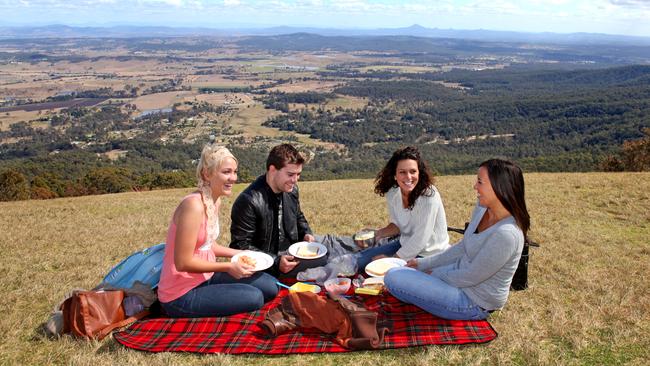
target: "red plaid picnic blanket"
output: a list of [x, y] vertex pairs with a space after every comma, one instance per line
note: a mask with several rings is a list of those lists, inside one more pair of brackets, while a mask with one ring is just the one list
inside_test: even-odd
[[[241, 354], [247, 353], [268, 354], [319, 353], [347, 352], [351, 351], [334, 342], [333, 337], [313, 329], [302, 328], [281, 335], [275, 338], [268, 337], [258, 325], [262, 321], [267, 310], [277, 305], [289, 292], [283, 289], [277, 298], [258, 311], [225, 317], [197, 318], [157, 318], [138, 321], [126, 330], [114, 333], [114, 337], [118, 342], [127, 347], [150, 352], [183, 352]], [[367, 309], [378, 312], [380, 324], [388, 326], [391, 330], [386, 336], [382, 348], [386, 349], [441, 344], [460, 344], [489, 342], [498, 336], [488, 321], [465, 321], [445, 320], [431, 315], [414, 306], [403, 303], [388, 294], [381, 296], [366, 296], [362, 298]]]

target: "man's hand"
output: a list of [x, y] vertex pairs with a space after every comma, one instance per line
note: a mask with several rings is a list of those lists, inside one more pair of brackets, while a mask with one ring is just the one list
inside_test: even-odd
[[305, 234], [305, 235], [303, 239], [304, 241], [309, 242], [315, 242], [316, 240], [314, 236], [310, 234]]
[[230, 267], [227, 273], [235, 279], [239, 279], [249, 277], [254, 273], [252, 270], [255, 267], [245, 264], [241, 263], [237, 261], [238, 262], [230, 262]]
[[289, 255], [283, 255], [280, 257], [279, 268], [280, 272], [284, 273], [288, 273], [292, 270], [298, 265], [299, 261], [294, 258], [293, 256]]
[[418, 260], [416, 258], [412, 258], [414, 259], [410, 259], [405, 266], [417, 269], [418, 267]]

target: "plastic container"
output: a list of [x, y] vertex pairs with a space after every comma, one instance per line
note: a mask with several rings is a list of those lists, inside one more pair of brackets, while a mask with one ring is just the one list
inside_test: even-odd
[[330, 293], [334, 295], [341, 295], [346, 293], [349, 289], [351, 285], [351, 280], [348, 278], [332, 278], [324, 282], [325, 289]]
[[355, 243], [359, 248], [364, 249], [375, 246], [376, 242], [375, 234], [375, 230], [368, 229], [364, 229], [354, 234], [353, 239]]

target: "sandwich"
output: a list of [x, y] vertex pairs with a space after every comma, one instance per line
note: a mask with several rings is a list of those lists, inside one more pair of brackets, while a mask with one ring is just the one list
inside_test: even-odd
[[361, 287], [358, 287], [355, 291], [356, 294], [369, 295], [379, 295], [383, 291], [384, 285], [383, 278], [373, 277], [364, 280]]
[[372, 262], [366, 266], [366, 272], [374, 276], [383, 277], [388, 270], [392, 268], [399, 267], [399, 264], [387, 261], [376, 261]]
[[371, 289], [380, 291], [383, 290], [384, 284], [383, 278], [373, 277], [364, 280], [362, 284], [362, 287], [367, 289]]
[[319, 248], [315, 246], [305, 245], [303, 245], [297, 250], [296, 255], [300, 257], [305, 257], [309, 258], [312, 257], [316, 257], [318, 254]]

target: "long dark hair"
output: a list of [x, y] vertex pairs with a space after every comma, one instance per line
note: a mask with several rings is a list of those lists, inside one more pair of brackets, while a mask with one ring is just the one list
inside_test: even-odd
[[499, 159], [490, 159], [480, 164], [480, 167], [486, 167], [488, 174], [490, 183], [497, 197], [501, 203], [515, 219], [516, 223], [522, 231], [525, 238], [530, 227], [530, 217], [526, 207], [525, 196], [525, 190], [523, 174], [521, 169], [518, 165], [511, 161]]
[[431, 188], [434, 182], [434, 178], [426, 163], [422, 158], [418, 149], [412, 146], [408, 146], [394, 152], [392, 156], [381, 171], [377, 175], [375, 179], [375, 185], [374, 192], [382, 197], [392, 188], [398, 186], [395, 178], [398, 162], [402, 160], [413, 160], [417, 162], [419, 173], [418, 182], [413, 190], [409, 193], [408, 200], [408, 208], [413, 209], [415, 202], [421, 195], [430, 196], [435, 192]]

